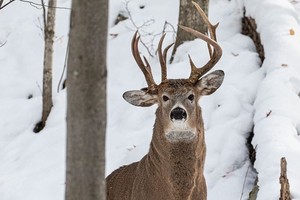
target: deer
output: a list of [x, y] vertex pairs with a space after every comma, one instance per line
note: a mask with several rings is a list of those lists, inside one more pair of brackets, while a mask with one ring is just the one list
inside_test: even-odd
[[148, 107], [157, 104], [156, 116], [149, 151], [140, 161], [121, 167], [110, 174], [106, 179], [106, 191], [108, 200], [207, 200], [207, 189], [204, 174], [204, 165], [206, 153], [206, 149], [204, 133], [204, 125], [201, 112], [201, 109], [198, 103], [201, 96], [213, 94], [222, 84], [224, 77], [224, 72], [220, 70], [213, 71], [206, 75], [205, 74], [212, 69], [222, 56], [222, 50], [216, 39], [216, 31], [218, 24], [212, 25], [205, 14], [201, 9], [199, 5], [193, 2], [200, 15], [204, 20], [208, 27], [209, 34], [204, 34], [188, 27], [178, 25], [184, 30], [207, 43], [210, 56], [210, 60], [202, 67], [197, 67], [189, 55], [189, 60], [191, 68], [191, 72], [188, 79], [167, 79], [167, 51], [174, 44], [171, 44], [162, 51], [162, 46], [165, 34], [161, 38], [158, 45], [158, 53], [161, 70], [161, 84], [156, 84], [152, 74], [150, 65], [146, 58], [142, 59], [139, 52], [138, 45], [140, 37], [135, 33], [132, 40], [131, 47], [133, 56], [137, 64], [144, 75], [148, 87], [138, 90], [127, 91], [123, 94], [123, 98], [129, 103], [135, 106]]

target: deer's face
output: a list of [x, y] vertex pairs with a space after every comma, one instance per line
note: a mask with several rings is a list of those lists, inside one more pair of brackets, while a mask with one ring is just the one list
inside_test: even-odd
[[196, 129], [200, 122], [199, 113], [200, 108], [198, 102], [201, 96], [212, 94], [222, 83], [224, 75], [223, 71], [218, 70], [207, 75], [202, 78], [194, 84], [190, 83], [187, 79], [177, 79], [164, 81], [157, 87], [157, 91], [155, 94], [151, 94], [143, 90], [137, 90], [125, 92], [123, 95], [124, 99], [131, 104], [137, 106], [150, 106], [154, 104], [158, 104], [157, 117], [164, 130], [162, 131], [170, 142], [186, 140], [191, 141], [196, 135]]
[[171, 142], [186, 140], [190, 141], [196, 136], [197, 128], [197, 124], [201, 123], [200, 108], [198, 105], [198, 101], [201, 96], [213, 93], [222, 83], [224, 76], [224, 72], [220, 70], [215, 71], [205, 76], [204, 75], [218, 62], [222, 55], [222, 49], [218, 44], [216, 38], [216, 30], [218, 25], [212, 25], [205, 14], [201, 9], [200, 6], [194, 3], [199, 13], [208, 27], [209, 36], [190, 28], [178, 25], [184, 30], [207, 43], [210, 59], [204, 66], [199, 68], [195, 65], [190, 57], [191, 74], [188, 79], [167, 79], [167, 52], [173, 44], [169, 45], [162, 52], [162, 45], [165, 35], [163, 33], [158, 45], [158, 55], [161, 68], [161, 84], [156, 84], [152, 74], [150, 65], [146, 58], [142, 59], [138, 47], [140, 36], [138, 36], [138, 31], [134, 34], [131, 45], [132, 53], [134, 58], [145, 77], [148, 87], [145, 89], [125, 92], [123, 95], [124, 99], [131, 104], [137, 106], [150, 106], [154, 104], [158, 104], [158, 107], [156, 116], [159, 123], [159, 128], [164, 129], [158, 131], [165, 134], [166, 138]]
[[190, 140], [194, 138], [196, 134], [196, 123], [198, 118], [197, 114], [200, 108], [198, 107], [199, 93], [197, 87], [194, 87], [185, 80], [170, 80], [162, 85], [158, 95], [158, 107], [157, 116], [163, 125], [163, 132], [168, 140], [172, 142], [182, 140]]

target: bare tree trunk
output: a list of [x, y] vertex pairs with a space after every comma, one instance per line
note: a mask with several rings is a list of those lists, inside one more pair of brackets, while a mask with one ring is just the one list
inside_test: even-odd
[[[179, 17], [178, 24], [186, 26], [199, 31], [203, 33], [207, 33], [207, 27], [206, 25], [200, 16], [195, 7], [192, 3], [192, 0], [184, 0], [180, 0], [180, 4]], [[170, 61], [172, 62], [173, 60], [178, 46], [180, 46], [183, 42], [188, 41], [194, 40], [195, 38], [196, 37], [191, 34], [186, 32], [180, 28], [178, 26], [177, 31], [177, 35], [174, 47]], [[200, 5], [200, 6], [207, 16], [208, 16], [208, 8], [209, 0], [193, 0], [195, 2]]]
[[34, 130], [35, 133], [39, 132], [45, 127], [47, 119], [50, 113], [53, 104], [52, 99], [52, 72], [53, 50], [53, 45], [54, 41], [55, 29], [56, 0], [49, 0], [48, 4], [47, 21], [45, 19], [45, 9], [44, 5], [43, 5], [44, 13], [44, 29], [45, 27], [44, 34], [45, 39], [44, 60], [43, 81], [43, 102], [42, 106], [43, 106], [41, 123], [40, 121], [36, 126]]
[[67, 140], [67, 164], [66, 187], [66, 200], [102, 200], [106, 198], [105, 187], [105, 142], [106, 120], [106, 79], [107, 75], [106, 68], [107, 17], [108, 7], [108, 0], [92, 0], [88, 1], [76, 0], [72, 0], [72, 9], [70, 39], [70, 45], [67, 74]]

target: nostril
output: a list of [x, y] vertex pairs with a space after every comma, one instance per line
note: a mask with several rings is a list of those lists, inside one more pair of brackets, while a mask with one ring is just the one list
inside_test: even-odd
[[186, 111], [183, 109], [179, 107], [176, 107], [176, 108], [172, 110], [170, 116], [171, 120], [179, 120], [186, 119], [187, 117]]

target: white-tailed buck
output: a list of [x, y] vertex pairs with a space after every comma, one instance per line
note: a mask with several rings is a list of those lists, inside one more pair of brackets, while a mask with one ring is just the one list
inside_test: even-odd
[[206, 73], [216, 64], [222, 55], [222, 51], [216, 40], [216, 32], [217, 25], [214, 26], [209, 22], [207, 17], [198, 5], [194, 3], [200, 14], [206, 23], [208, 27], [210, 37], [188, 27], [180, 26], [186, 31], [205, 41], [208, 45], [208, 49], [210, 54], [210, 60], [202, 68], [197, 68], [190, 58], [191, 72], [189, 79], [167, 79], [167, 73], [166, 62], [167, 51], [171, 46], [170, 44], [162, 53], [162, 45], [165, 34], [161, 37], [158, 47], [158, 52], [161, 68], [161, 76], [162, 80], [160, 84], [156, 84], [153, 78], [150, 65], [144, 56], [144, 62], [140, 56], [138, 48], [139, 38], [135, 32], [132, 42], [132, 53], [138, 65], [145, 77], [148, 87], [144, 89], [138, 90], [128, 91], [123, 94], [124, 99], [132, 105], [145, 107], [157, 104], [156, 117], [153, 131], [153, 135], [149, 151], [140, 161], [120, 168], [111, 173], [107, 178], [107, 200], [207, 200], [207, 194], [206, 183], [203, 173], [206, 150], [204, 135], [204, 126], [200, 106], [197, 104], [201, 96], [211, 94], [217, 90], [223, 82], [224, 72], [220, 70], [215, 71], [203, 76]]

